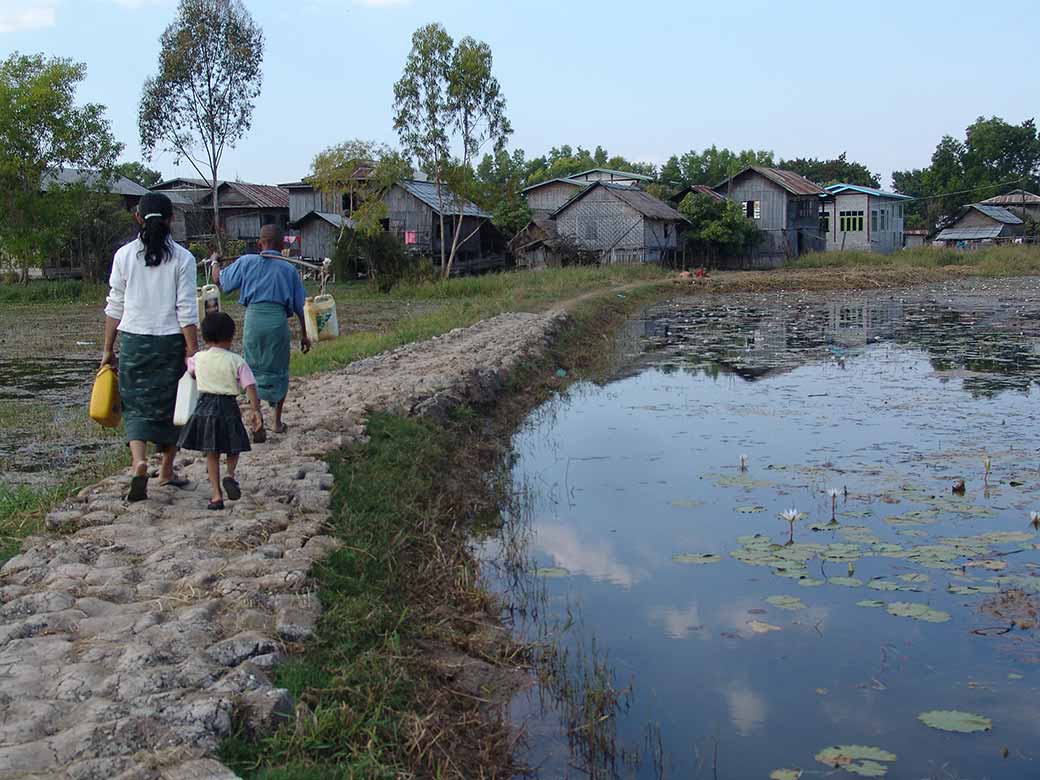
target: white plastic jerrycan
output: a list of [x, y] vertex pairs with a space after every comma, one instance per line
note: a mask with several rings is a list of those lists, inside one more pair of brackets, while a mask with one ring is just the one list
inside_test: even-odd
[[197, 288], [197, 298], [199, 319], [200, 323], [209, 314], [222, 311], [221, 304], [220, 288], [214, 284], [208, 284]]

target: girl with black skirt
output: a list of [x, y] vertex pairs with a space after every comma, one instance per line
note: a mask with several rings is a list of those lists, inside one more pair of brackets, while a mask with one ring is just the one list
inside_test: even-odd
[[[196, 409], [180, 435], [179, 446], [183, 449], [207, 453], [208, 475], [212, 492], [208, 510], [221, 510], [225, 509], [223, 491], [232, 502], [241, 498], [241, 490], [234, 476], [240, 453], [250, 451], [249, 438], [244, 426], [237, 400], [238, 395], [244, 391], [250, 401], [252, 429], [257, 432], [263, 426], [254, 375], [242, 357], [230, 351], [235, 333], [235, 323], [229, 315], [218, 312], [207, 315], [203, 321], [201, 331], [209, 349], [198, 353], [189, 362], [188, 370], [196, 377], [199, 394]], [[220, 454], [226, 455], [226, 476], [220, 480]]]

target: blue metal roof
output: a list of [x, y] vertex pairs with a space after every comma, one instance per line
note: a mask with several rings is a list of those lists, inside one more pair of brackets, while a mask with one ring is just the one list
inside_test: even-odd
[[948, 228], [941, 231], [935, 238], [936, 241], [959, 240], [981, 240], [999, 238], [1004, 227], [1000, 225], [992, 225], [990, 226], [981, 226], [961, 228]]
[[570, 179], [562, 178], [554, 178], [531, 185], [520, 190], [521, 193], [526, 192], [553, 183], [561, 183], [577, 187], [582, 187], [587, 186], [590, 182], [581, 182]]
[[[440, 213], [440, 204], [442, 200], [445, 207], [444, 216], [450, 216], [459, 215], [456, 206], [456, 198], [445, 186], [442, 198], [438, 198], [437, 185], [431, 181], [412, 181], [399, 181], [399, 185], [411, 194], [432, 208], [435, 212]], [[463, 216], [471, 216], [490, 219], [490, 214], [471, 202], [463, 200], [461, 210]]]
[[839, 183], [827, 186], [825, 189], [832, 194], [837, 194], [847, 191], [852, 191], [876, 197], [900, 200], [912, 200], [913, 198], [909, 196], [897, 193], [888, 192], [883, 190], [856, 185]]
[[1014, 225], [1023, 224], [1023, 220], [1011, 212], [1001, 206], [981, 204], [971, 204], [969, 208], [974, 208], [989, 217], [1001, 223]]

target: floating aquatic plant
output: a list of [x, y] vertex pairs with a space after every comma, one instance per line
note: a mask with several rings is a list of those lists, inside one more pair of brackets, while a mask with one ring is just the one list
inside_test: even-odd
[[796, 508], [792, 508], [780, 513], [779, 517], [787, 521], [789, 525], [789, 542], [793, 543], [793, 529], [796, 522], [804, 517], [804, 513], [799, 512]]
[[990, 730], [993, 722], [988, 718], [976, 714], [953, 710], [934, 710], [919, 714], [918, 719], [924, 724], [932, 728], [945, 731], [960, 733], [970, 733]]
[[986, 455], [983, 459], [984, 473], [984, 481], [988, 486], [988, 481], [991, 471], [992, 462], [990, 456]]
[[836, 509], [838, 497], [843, 493], [839, 488], [832, 488], [828, 490], [828, 494], [831, 498], [832, 506], [832, 511], [831, 524], [837, 524], [836, 513]]

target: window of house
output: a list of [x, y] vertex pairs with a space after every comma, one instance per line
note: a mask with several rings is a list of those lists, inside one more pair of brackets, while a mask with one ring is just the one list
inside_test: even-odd
[[798, 216], [807, 218], [812, 217], [815, 212], [816, 201], [811, 199], [807, 199], [798, 201]]
[[664, 237], [665, 239], [669, 238], [669, 231], [670, 227], [668, 224], [664, 224], [663, 229]]
[[819, 213], [819, 228], [820, 232], [825, 234], [830, 232], [829, 219], [830, 215], [828, 211], [822, 209]]
[[849, 210], [839, 212], [839, 230], [842, 232], [862, 232], [864, 228], [864, 210]]
[[871, 210], [871, 232], [878, 232], [878, 210]]
[[761, 202], [757, 200], [749, 200], [742, 202], [742, 205], [746, 218], [757, 220], [761, 218]]
[[888, 209], [881, 209], [879, 213], [879, 226], [881, 231], [886, 231], [888, 228]]
[[583, 231], [582, 235], [585, 240], [595, 240], [598, 238], [598, 234], [596, 222], [592, 219], [587, 219], [583, 221]]

